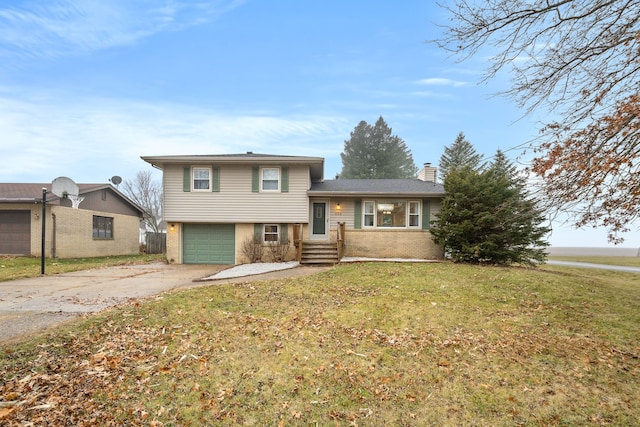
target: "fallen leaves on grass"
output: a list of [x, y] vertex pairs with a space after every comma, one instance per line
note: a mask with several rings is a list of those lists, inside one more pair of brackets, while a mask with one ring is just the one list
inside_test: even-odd
[[[551, 324], [552, 304], [519, 304], [520, 298], [495, 297], [496, 307], [480, 310], [481, 300], [463, 306], [475, 316], [471, 321], [445, 322], [436, 310], [451, 310], [453, 290], [433, 306], [441, 287], [420, 288], [405, 295], [402, 283], [392, 288], [383, 285], [319, 287], [303, 292], [308, 283], [271, 282], [220, 286], [168, 296], [150, 303], [138, 303], [109, 314], [82, 332], [60, 334], [30, 350], [18, 350], [4, 355], [0, 389], [0, 424], [9, 426], [38, 425], [72, 426], [264, 424], [277, 425], [350, 424], [427, 425], [446, 418], [456, 425], [484, 420], [480, 424], [527, 424], [535, 420], [541, 424], [560, 424], [559, 412], [576, 420], [604, 424], [616, 421], [614, 417], [632, 410], [638, 391], [622, 380], [640, 376], [636, 347], [613, 345], [601, 338]], [[389, 298], [410, 300], [412, 308], [403, 313], [405, 318], [421, 319], [398, 326], [386, 320], [393, 315]], [[351, 317], [354, 307], [371, 309]], [[548, 324], [533, 324], [541, 316]], [[487, 319], [493, 321], [489, 328], [482, 325]], [[411, 278], [405, 288], [417, 283]]]

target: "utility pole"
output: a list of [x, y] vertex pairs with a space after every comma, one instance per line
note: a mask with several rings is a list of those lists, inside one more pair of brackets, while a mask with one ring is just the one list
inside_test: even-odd
[[41, 250], [41, 274], [44, 275], [45, 273], [45, 241], [46, 233], [45, 235], [46, 227], [46, 198], [47, 190], [44, 186], [42, 189], [42, 227]]

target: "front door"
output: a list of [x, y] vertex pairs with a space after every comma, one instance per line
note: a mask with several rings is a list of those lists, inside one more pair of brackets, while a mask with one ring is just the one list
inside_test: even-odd
[[328, 231], [327, 204], [326, 202], [312, 202], [312, 228], [311, 239], [316, 240], [328, 240]]

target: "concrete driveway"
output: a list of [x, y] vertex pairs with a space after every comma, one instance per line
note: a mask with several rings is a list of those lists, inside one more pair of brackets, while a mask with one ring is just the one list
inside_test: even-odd
[[141, 299], [173, 289], [206, 285], [214, 283], [253, 280], [265, 280], [274, 278], [310, 274], [321, 271], [322, 268], [302, 267], [262, 274], [258, 276], [230, 278], [215, 282], [196, 282], [200, 279], [213, 275], [229, 266], [203, 265], [169, 265], [161, 263], [112, 267], [53, 275], [47, 275], [37, 278], [0, 282], [0, 343], [31, 333], [42, 330], [87, 313], [95, 312], [124, 303], [133, 299]]
[[623, 266], [613, 265], [598, 264], [581, 262], [565, 261], [553, 260], [547, 260], [546, 263], [550, 265], [554, 265], [574, 267], [582, 268], [601, 269], [618, 271], [625, 272], [640, 273], [640, 267]]

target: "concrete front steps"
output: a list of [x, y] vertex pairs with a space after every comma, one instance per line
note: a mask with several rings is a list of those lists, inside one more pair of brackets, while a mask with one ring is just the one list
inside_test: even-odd
[[302, 241], [302, 251], [300, 264], [311, 265], [333, 265], [339, 262], [337, 242], [330, 242]]

